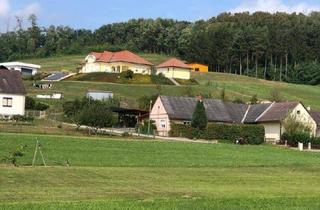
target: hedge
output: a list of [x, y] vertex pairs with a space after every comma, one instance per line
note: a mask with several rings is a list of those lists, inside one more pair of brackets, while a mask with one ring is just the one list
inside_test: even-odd
[[179, 124], [172, 124], [170, 134], [171, 137], [185, 137], [191, 139], [200, 139], [213, 140], [217, 139], [226, 140], [230, 142], [234, 142], [239, 139], [242, 139], [245, 143], [250, 144], [256, 145], [264, 143], [265, 131], [263, 125], [250, 125], [228, 124], [209, 124], [205, 130], [201, 130], [193, 128], [191, 126]]
[[284, 133], [281, 138], [281, 143], [284, 144], [286, 140], [287, 142], [287, 144], [291, 146], [295, 147], [299, 144], [297, 143], [302, 143], [305, 145], [307, 145], [309, 143], [311, 143], [313, 146], [320, 147], [320, 137], [314, 137], [309, 134], [310, 133], [304, 132], [297, 132], [292, 134]]

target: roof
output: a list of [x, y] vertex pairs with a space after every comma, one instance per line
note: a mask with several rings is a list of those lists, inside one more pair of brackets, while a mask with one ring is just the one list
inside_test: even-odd
[[278, 103], [273, 103], [266, 111], [263, 115], [256, 120], [258, 122], [266, 122], [281, 121], [285, 118], [290, 111], [291, 110], [295, 108], [300, 103], [298, 102], [282, 102]]
[[4, 70], [0, 70], [0, 93], [11, 94], [25, 94], [26, 92], [25, 88], [22, 81], [21, 75], [19, 71], [14, 71], [6, 70], [2, 69]]
[[8, 62], [4, 63], [0, 63], [0, 65], [7, 67], [18, 66], [27, 67], [32, 68], [39, 69], [42, 67], [39, 65], [34, 64], [19, 62]]
[[[205, 99], [204, 104], [206, 111], [208, 121], [215, 122], [241, 123], [241, 121], [247, 109], [248, 105], [242, 104], [237, 104], [226, 102], [221, 101], [223, 100], [209, 99]], [[179, 97], [159, 96], [168, 114], [171, 119], [180, 120], [191, 120], [194, 111], [197, 103], [197, 99], [189, 97]]]
[[176, 59], [177, 58], [173, 58], [171, 59], [170, 59], [165, 62], [158, 65], [157, 68], [165, 68], [172, 67], [179, 68], [190, 69], [192, 68], [180, 60]]
[[[248, 124], [253, 123], [266, 122], [281, 121], [285, 118], [289, 111], [295, 108], [300, 102], [287, 102], [277, 103], [259, 104], [253, 105], [241, 104], [229, 102], [225, 102], [221, 100], [213, 99], [205, 99], [203, 100], [206, 111], [207, 117], [209, 122], [237, 123], [246, 123]], [[186, 120], [190, 121], [194, 112], [197, 102], [197, 98], [193, 97], [180, 97], [160, 96], [160, 99], [165, 109], [168, 114], [170, 119], [177, 120]], [[320, 123], [320, 112], [317, 116]]]
[[125, 62], [139, 64], [153, 66], [153, 64], [152, 63], [137, 55], [127, 50], [123, 51], [117, 52], [113, 52], [105, 51], [103, 53], [93, 52], [89, 54], [95, 56], [97, 61], [100, 62], [112, 63], [115, 62]]
[[320, 125], [320, 112], [314, 111], [310, 111], [310, 114], [312, 118], [316, 121], [317, 125]]
[[269, 104], [259, 104], [249, 105], [248, 110], [248, 111], [243, 122], [246, 123], [255, 123], [257, 118], [263, 114], [271, 105], [271, 103], [267, 103]]

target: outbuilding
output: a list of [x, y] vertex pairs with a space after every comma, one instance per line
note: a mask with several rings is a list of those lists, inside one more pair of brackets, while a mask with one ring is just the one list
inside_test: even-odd
[[189, 80], [191, 77], [191, 69], [193, 69], [182, 61], [175, 58], [173, 58], [157, 66], [157, 70], [156, 73], [158, 74], [162, 74], [166, 77], [168, 78], [179, 79]]
[[7, 69], [12, 70], [19, 71], [24, 76], [31, 76], [37, 74], [38, 70], [42, 67], [39, 65], [26, 63], [20, 62], [7, 62], [5, 63], [0, 63], [0, 66], [5, 66]]

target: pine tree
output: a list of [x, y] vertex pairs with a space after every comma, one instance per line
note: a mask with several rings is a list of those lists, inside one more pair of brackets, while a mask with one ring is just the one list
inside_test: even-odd
[[203, 102], [204, 101], [199, 100], [197, 104], [192, 118], [191, 125], [193, 128], [197, 128], [202, 130], [206, 128], [208, 122], [205, 109]]

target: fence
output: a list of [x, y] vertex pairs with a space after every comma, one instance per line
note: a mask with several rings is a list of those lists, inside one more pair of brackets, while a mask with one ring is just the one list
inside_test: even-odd
[[42, 111], [28, 110], [27, 112], [26, 110], [25, 116], [28, 117], [32, 117], [38, 119], [44, 119], [47, 115], [46, 111]]

